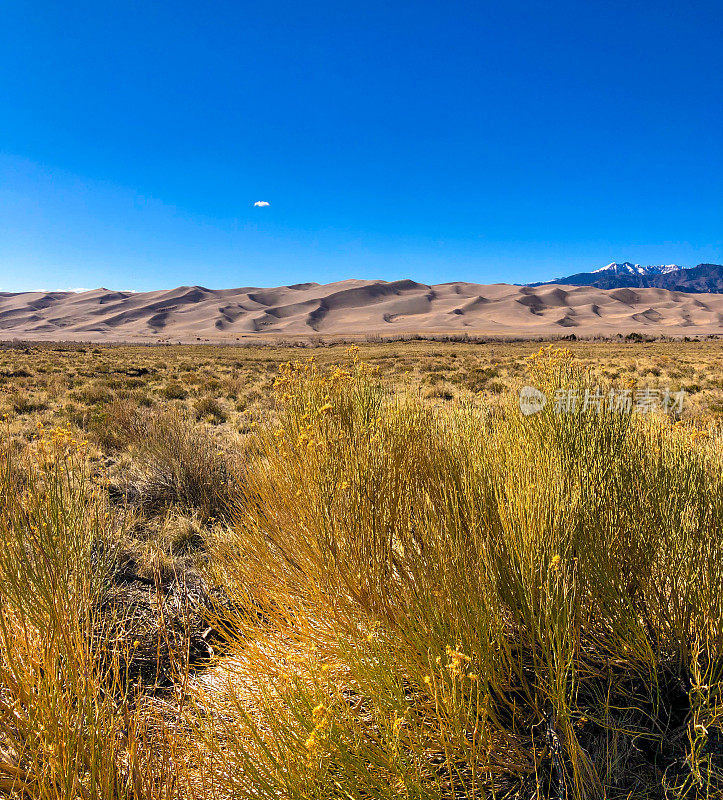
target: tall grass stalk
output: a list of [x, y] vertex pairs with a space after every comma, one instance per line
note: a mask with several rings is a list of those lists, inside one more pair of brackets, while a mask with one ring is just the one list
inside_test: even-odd
[[4, 445], [0, 459], [0, 734], [0, 793], [49, 800], [104, 800], [167, 797], [170, 784], [168, 770], [149, 747], [144, 719], [135, 713], [122, 671], [127, 644], [118, 640], [116, 621], [103, 614], [103, 600], [110, 576], [112, 556], [108, 507], [89, 474], [82, 443], [75, 442], [68, 430], [42, 431], [29, 457], [21, 463], [10, 445]]

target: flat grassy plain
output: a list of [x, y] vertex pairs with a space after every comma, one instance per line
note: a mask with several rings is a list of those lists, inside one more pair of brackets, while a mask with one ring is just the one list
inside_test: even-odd
[[[322, 347], [180, 346], [108, 346], [32, 344], [0, 347], [0, 414], [8, 415], [13, 430], [33, 437], [38, 420], [47, 425], [70, 424], [85, 431], [108, 410], [108, 403], [124, 401], [148, 407], [182, 409], [202, 420], [244, 433], [250, 421], [263, 419], [274, 409], [273, 384], [282, 363], [313, 357], [321, 367], [345, 360], [346, 344]], [[452, 402], [464, 400], [478, 406], [487, 406], [527, 375], [527, 358], [540, 348], [540, 342], [476, 344], [412, 341], [396, 343], [360, 345], [360, 358], [379, 369], [380, 382], [394, 391], [413, 391], [434, 402]], [[686, 392], [684, 419], [723, 420], [723, 341], [717, 339], [696, 341], [650, 342], [562, 342], [600, 382], [618, 385], [665, 387]]]
[[[0, 349], [0, 413], [4, 416], [0, 479], [0, 793], [21, 798], [469, 798], [714, 798], [723, 788], [723, 345], [707, 341], [517, 343], [411, 342], [303, 347], [9, 345]], [[545, 393], [656, 389], [686, 392], [682, 411], [642, 413], [582, 407], [522, 416], [517, 397], [525, 384]]]

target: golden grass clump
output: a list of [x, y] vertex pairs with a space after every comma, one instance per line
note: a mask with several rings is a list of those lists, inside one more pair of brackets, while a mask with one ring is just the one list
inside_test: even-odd
[[123, 431], [129, 452], [128, 462], [118, 476], [116, 487], [131, 504], [146, 512], [157, 512], [172, 508], [179, 508], [197, 512], [204, 520], [222, 514], [226, 505], [232, 468], [221, 443], [202, 426], [194, 424], [185, 414], [168, 409], [140, 409], [135, 410], [124, 422]]
[[102, 614], [103, 599], [108, 583], [113, 556], [108, 505], [88, 473], [84, 442], [77, 442], [68, 428], [45, 431], [41, 426], [34, 446], [22, 462], [6, 441], [0, 456], [0, 539], [0, 793], [15, 797], [85, 799], [148, 797], [167, 797], [166, 768], [144, 747], [145, 725], [134, 712], [121, 667], [128, 645], [116, 637], [113, 621]]
[[[225, 686], [218, 709], [204, 688], [201, 740], [213, 756], [206, 766], [234, 797], [488, 797], [560, 797], [699, 796], [723, 790], [723, 763], [719, 749], [723, 708], [721, 698], [723, 480], [718, 440], [700, 448], [663, 416], [578, 408], [570, 414], [555, 413], [550, 403], [541, 414], [525, 419], [511, 401], [493, 421], [463, 406], [440, 411], [413, 397], [391, 397], [354, 353], [348, 366], [323, 371], [310, 362], [287, 365], [276, 385], [280, 403], [277, 425], [260, 430], [233, 528], [217, 533], [211, 570], [237, 613], [222, 615], [234, 666], [216, 676]], [[531, 373], [543, 389], [587, 386], [590, 377], [565, 353], [547, 351], [532, 358]]]

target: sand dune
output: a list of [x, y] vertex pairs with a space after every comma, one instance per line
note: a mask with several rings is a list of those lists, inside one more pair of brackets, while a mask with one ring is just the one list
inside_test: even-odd
[[420, 333], [463, 333], [508, 336], [533, 336], [576, 333], [582, 335], [629, 333], [633, 331], [679, 335], [723, 333], [723, 294], [691, 294], [656, 288], [621, 288], [605, 290], [589, 286], [546, 285], [528, 288], [504, 284], [483, 285], [461, 282], [427, 285], [408, 280], [394, 282], [350, 280], [324, 285], [309, 283], [271, 288], [248, 287], [214, 291], [198, 286], [143, 293], [122, 292], [99, 289], [81, 293], [65, 292], [0, 293], [0, 339], [84, 340], [89, 341], [234, 341], [259, 334], [310, 335], [334, 335]]

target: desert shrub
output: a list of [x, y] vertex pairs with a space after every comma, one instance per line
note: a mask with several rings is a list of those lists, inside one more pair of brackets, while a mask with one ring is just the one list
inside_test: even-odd
[[227, 399], [232, 400], [236, 400], [243, 394], [244, 390], [248, 388], [250, 382], [248, 373], [242, 373], [240, 374], [234, 373], [223, 377], [221, 384], [222, 390]]
[[46, 391], [49, 399], [56, 400], [62, 397], [68, 388], [68, 380], [64, 374], [51, 374], [45, 379]]
[[506, 391], [508, 387], [500, 381], [492, 380], [487, 382], [485, 386], [485, 391], [494, 394], [499, 395]]
[[185, 399], [188, 395], [188, 390], [180, 383], [176, 381], [170, 381], [161, 388], [160, 393], [167, 399]]
[[262, 393], [256, 390], [252, 389], [238, 397], [236, 404], [236, 410], [240, 412], [244, 411], [257, 404], [263, 399]]
[[233, 467], [219, 440], [209, 433], [209, 429], [185, 414], [167, 410], [139, 409], [129, 421], [126, 429], [130, 464], [120, 479], [120, 487], [128, 501], [147, 512], [156, 512], [173, 506], [197, 512], [202, 520], [225, 514], [230, 494], [230, 479]]
[[170, 514], [164, 521], [161, 533], [160, 540], [164, 548], [174, 557], [185, 556], [205, 549], [205, 540], [203, 527], [197, 518], [182, 514]]
[[424, 391], [424, 397], [432, 399], [437, 399], [447, 401], [454, 399], [455, 395], [454, 387], [451, 384], [444, 382], [445, 383], [432, 385]]
[[139, 404], [137, 398], [133, 397], [117, 398], [101, 408], [91, 413], [85, 411], [82, 419], [84, 427], [102, 449], [108, 452], [116, 452], [121, 450], [134, 440], [138, 434], [136, 421], [138, 416]]
[[[563, 415], [550, 402], [540, 414], [524, 418], [512, 400], [491, 427], [468, 406], [432, 408], [416, 398], [388, 398], [364, 364], [324, 372], [310, 363], [287, 366], [276, 386], [280, 405], [277, 426], [259, 430], [233, 529], [214, 532], [210, 576], [230, 600], [218, 622], [238, 654], [225, 667], [223, 696], [198, 686], [195, 747], [208, 758], [201, 781], [236, 797], [591, 797], [711, 797], [723, 791], [721, 668], [723, 656], [723, 482], [720, 439], [700, 440], [659, 416], [577, 408]], [[591, 388], [590, 376], [563, 351], [546, 350], [531, 359], [531, 378], [545, 392]]]
[[75, 389], [70, 395], [73, 399], [84, 404], [89, 405], [105, 404], [111, 402], [113, 398], [113, 394], [108, 386], [99, 384], [91, 384]]
[[463, 385], [474, 392], [479, 392], [484, 390], [492, 379], [499, 377], [500, 371], [498, 367], [476, 367], [469, 371], [463, 381]]
[[222, 389], [224, 385], [220, 379], [213, 377], [215, 378], [208, 378], [203, 382], [203, 387], [206, 391], [214, 393], [218, 393]]
[[197, 400], [193, 406], [195, 414], [197, 420], [205, 420], [213, 424], [221, 424], [227, 421], [228, 417], [227, 413], [221, 404], [217, 399], [206, 396]]
[[46, 401], [23, 391], [16, 391], [11, 398], [11, 407], [15, 414], [30, 414], [48, 409], [48, 405]]
[[42, 431], [28, 459], [19, 466], [17, 453], [4, 443], [0, 461], [0, 533], [3, 543], [0, 556], [0, 793], [9, 797], [31, 797], [40, 800], [68, 800], [79, 797], [127, 800], [136, 797], [169, 797], [168, 758], [156, 760], [161, 748], [160, 740], [152, 750], [147, 743], [147, 728], [123, 688], [121, 658], [130, 645], [114, 635], [111, 622], [100, 614], [112, 564], [107, 505], [89, 477], [82, 449], [66, 429], [46, 434]]
[[144, 392], [140, 391], [136, 391], [129, 395], [129, 399], [141, 406], [147, 408], [151, 408], [154, 404], [154, 400], [151, 396]]

